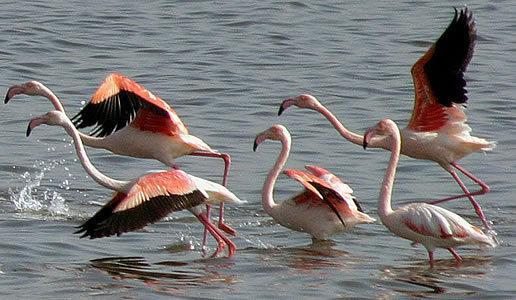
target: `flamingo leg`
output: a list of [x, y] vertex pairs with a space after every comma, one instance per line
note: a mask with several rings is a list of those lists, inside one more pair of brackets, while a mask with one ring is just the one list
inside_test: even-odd
[[[202, 213], [195, 216], [199, 219], [199, 220], [205, 227], [205, 232], [208, 231], [210, 232], [217, 242], [218, 246], [214, 253], [211, 257], [215, 256], [223, 250], [226, 244], [223, 240], [219, 235], [217, 231], [212, 228], [215, 227], [211, 223], [209, 219], [205, 213]], [[202, 245], [204, 251], [205, 244]]]
[[452, 248], [447, 248], [447, 249], [454, 257], [457, 263], [457, 265], [460, 265], [462, 263], [462, 259], [458, 253]]
[[430, 267], [431, 268], [435, 267], [434, 266], [434, 264], [433, 251], [428, 250], [429, 261]]
[[222, 249], [221, 247], [220, 251], [218, 246], [216, 253], [215, 252], [213, 256], [214, 256], [220, 252], [224, 247], [226, 244], [228, 247], [228, 257], [232, 257], [236, 251], [236, 245], [220, 231], [217, 227], [212, 224], [205, 213], [202, 213], [197, 216], [206, 227], [207, 230], [210, 231], [215, 238], [219, 244], [219, 247], [222, 244]]
[[[482, 181], [471, 173], [466, 170], [455, 162], [453, 162], [450, 164], [481, 187], [481, 189], [472, 193], [468, 192], [464, 194], [445, 198], [431, 202], [428, 203], [432, 204], [436, 204], [460, 198], [472, 196], [482, 195], [488, 193], [490, 190], [489, 186]], [[447, 169], [447, 170], [454, 178], [455, 180], [455, 176], [453, 175], [454, 171], [451, 169]]]
[[[454, 170], [450, 169], [449, 171], [452, 176], [459, 185], [464, 192], [464, 196], [466, 196], [470, 201], [474, 208], [476, 213], [481, 220], [483, 224], [486, 229], [491, 229], [491, 226], [487, 220], [479, 204], [478, 203], [469, 192], [467, 188], [458, 176]], [[443, 199], [439, 200], [430, 202], [430, 204], [435, 204], [443, 202], [448, 200]], [[453, 165], [457, 167], [457, 164]], [[447, 199], [450, 200], [452, 199]]]
[[[227, 187], [227, 180], [231, 163], [231, 159], [229, 155], [225, 153], [198, 152], [194, 152], [189, 155], [199, 156], [223, 158], [225, 165], [224, 169], [222, 185]], [[218, 227], [225, 232], [231, 235], [236, 236], [236, 230], [224, 223], [224, 203], [220, 203]], [[206, 229], [204, 235], [206, 237]], [[205, 239], [203, 237], [203, 242]], [[203, 244], [204, 246], [204, 241]]]

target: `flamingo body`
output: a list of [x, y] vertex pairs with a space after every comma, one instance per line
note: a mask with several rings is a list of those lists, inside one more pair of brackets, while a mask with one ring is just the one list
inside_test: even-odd
[[79, 133], [65, 113], [60, 111], [52, 111], [46, 114], [32, 119], [27, 130], [28, 136], [34, 127], [44, 124], [62, 126], [74, 140], [76, 151], [83, 166], [90, 176], [100, 184], [116, 192], [110, 201], [105, 205], [91, 218], [81, 225], [76, 233], [83, 233], [82, 237], [99, 238], [136, 230], [161, 219], [171, 212], [187, 209], [193, 213], [203, 224], [208, 231], [212, 234], [219, 244], [215, 255], [228, 245], [230, 257], [235, 252], [236, 246], [222, 232], [211, 224], [202, 209], [202, 205], [221, 203], [227, 202], [232, 203], [244, 203], [223, 186], [219, 184], [199, 178], [176, 169], [154, 172], [143, 175], [129, 182], [112, 179], [101, 173], [91, 164], [84, 149]]
[[[339, 232], [347, 231], [357, 224], [374, 222], [375, 220], [364, 213], [358, 211], [351, 194], [352, 190], [333, 174], [326, 170], [315, 166], [306, 166], [311, 173], [300, 170], [288, 169], [283, 173], [302, 184], [306, 188], [302, 192], [293, 197], [279, 203], [274, 202], [272, 195], [273, 187], [277, 177], [287, 160], [291, 145], [291, 138], [286, 128], [280, 125], [275, 125], [256, 136], [254, 149], [266, 139], [280, 140], [283, 146], [279, 157], [275, 165], [268, 175], [263, 187], [262, 196], [263, 206], [267, 213], [281, 225], [292, 230], [308, 233], [315, 239], [326, 239]], [[337, 188], [331, 182], [336, 182]]]
[[375, 126], [367, 130], [363, 142], [365, 148], [375, 136], [387, 137], [390, 143], [391, 154], [389, 162], [380, 192], [378, 208], [378, 213], [383, 224], [394, 234], [425, 246], [428, 252], [430, 265], [433, 266], [433, 252], [435, 248], [446, 248], [452, 253], [458, 263], [462, 262], [460, 257], [453, 249], [458, 246], [470, 244], [486, 245], [494, 247], [496, 243], [491, 237], [486, 235], [478, 228], [470, 224], [458, 215], [441, 207], [425, 203], [415, 203], [403, 206], [393, 210], [391, 206], [391, 199], [395, 175], [402, 145], [400, 132], [397, 126], [392, 120], [384, 119]]

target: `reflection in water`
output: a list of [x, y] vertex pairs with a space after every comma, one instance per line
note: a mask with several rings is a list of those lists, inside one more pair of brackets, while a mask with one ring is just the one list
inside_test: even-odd
[[[413, 297], [424, 297], [433, 294], [444, 294], [460, 296], [475, 294], [476, 287], [472, 286], [451, 286], [448, 284], [457, 280], [450, 280], [450, 278], [469, 278], [480, 279], [484, 277], [492, 262], [490, 258], [484, 257], [473, 257], [469, 258], [463, 257], [463, 261], [459, 268], [453, 259], [441, 260], [436, 260], [434, 268], [429, 268], [428, 261], [420, 261], [407, 267], [400, 267], [384, 268], [381, 272], [381, 280], [391, 282], [392, 289], [386, 293], [391, 294], [392, 292], [399, 293]], [[393, 284], [392, 280], [404, 284]]]
[[286, 266], [295, 270], [309, 273], [315, 270], [331, 268], [342, 268], [349, 264], [349, 260], [341, 258], [343, 257], [350, 256], [348, 252], [332, 248], [335, 246], [335, 242], [330, 240], [318, 240], [306, 246], [285, 248], [267, 249], [261, 250], [262, 261], [266, 262], [269, 264]]
[[148, 263], [144, 257], [108, 257], [99, 259], [91, 260], [91, 265], [95, 268], [99, 269], [110, 275], [113, 279], [120, 280], [135, 279], [140, 281], [151, 288], [161, 292], [177, 292], [187, 287], [205, 285], [217, 283], [231, 284], [235, 282], [234, 276], [220, 274], [217, 270], [223, 269], [228, 267], [226, 262], [219, 264], [215, 263], [207, 264], [200, 262], [191, 262], [165, 261], [154, 263]]

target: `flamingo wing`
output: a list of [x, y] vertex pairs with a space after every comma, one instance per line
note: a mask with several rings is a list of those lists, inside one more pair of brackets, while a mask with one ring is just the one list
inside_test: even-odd
[[172, 171], [161, 172], [144, 175], [135, 181], [130, 189], [127, 193], [117, 192], [112, 199], [97, 212], [94, 216], [78, 227], [80, 229], [74, 233], [83, 233], [81, 237], [90, 237], [90, 239], [105, 237], [113, 235], [120, 235], [125, 232], [137, 230], [142, 228], [163, 218], [171, 212], [190, 208], [205, 203], [207, 196], [206, 192], [197, 188], [189, 175], [182, 171], [178, 170], [170, 170]]
[[[346, 226], [339, 212], [340, 211], [347, 215], [351, 213], [351, 210], [349, 206], [349, 202], [344, 198], [342, 198], [341, 194], [334, 190], [330, 184], [315, 175], [299, 170], [291, 169], [283, 170], [286, 175], [302, 184], [306, 189], [305, 193], [300, 194], [294, 199], [298, 201], [297, 203], [312, 201], [315, 205], [320, 204], [325, 204], [336, 214], [344, 226]], [[306, 192], [312, 194], [311, 198]]]
[[305, 168], [313, 174], [323, 180], [331, 186], [334, 191], [340, 195], [343, 200], [344, 198], [350, 207], [356, 206], [356, 209], [361, 212], [364, 212], [361, 206], [355, 197], [352, 195], [353, 191], [349, 185], [345, 183], [338, 177], [329, 171], [321, 167], [313, 165], [306, 165]]
[[400, 209], [402, 212], [402, 222], [410, 230], [419, 234], [440, 239], [457, 238], [457, 239], [466, 238], [469, 234], [469, 230], [478, 230], [458, 215], [443, 208], [437, 206], [426, 204], [421, 204], [419, 203], [406, 206]]
[[[172, 108], [160, 98], [156, 96], [139, 84], [121, 74], [115, 73], [108, 75], [93, 95], [89, 103], [85, 105], [81, 111], [71, 119], [78, 129], [91, 126], [95, 126], [91, 133], [92, 135], [101, 137], [109, 135], [113, 132], [117, 131], [131, 123], [140, 114], [145, 113], [144, 119], [149, 119], [147, 115], [151, 115], [154, 123], [165, 124], [160, 127], [167, 127], [172, 133], [187, 133], [187, 129]], [[155, 125], [152, 124], [149, 126], [154, 129]], [[139, 128], [143, 130], [149, 130], [144, 128]]]
[[455, 15], [448, 27], [436, 42], [414, 65], [411, 70], [415, 91], [415, 102], [411, 118], [408, 125], [409, 129], [420, 132], [435, 131], [446, 125], [450, 118], [466, 120], [461, 108], [454, 104], [465, 104], [467, 100], [466, 82], [463, 75], [472, 57], [475, 45], [476, 33], [475, 21], [471, 12], [465, 7], [459, 14], [455, 8]]

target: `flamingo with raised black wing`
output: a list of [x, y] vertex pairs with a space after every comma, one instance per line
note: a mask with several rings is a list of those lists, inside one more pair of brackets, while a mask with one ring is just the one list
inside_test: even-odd
[[274, 202], [273, 191], [275, 182], [288, 158], [291, 146], [291, 137], [287, 129], [281, 125], [275, 125], [256, 136], [253, 149], [255, 152], [258, 145], [267, 140], [280, 140], [282, 147], [279, 157], [268, 175], [263, 186], [262, 195], [262, 203], [265, 210], [270, 216], [283, 226], [296, 231], [305, 232], [311, 235], [314, 240], [326, 239], [333, 234], [349, 230], [358, 223], [370, 223], [376, 221], [358, 209], [350, 187], [328, 171], [317, 166], [306, 166], [311, 173], [300, 170], [286, 169], [284, 173], [304, 186], [305, 190], [293, 197], [279, 203]]
[[[173, 167], [176, 158], [187, 155], [214, 157], [222, 158], [225, 163], [222, 185], [227, 186], [227, 181], [231, 160], [229, 154], [217, 152], [200, 139], [195, 136], [189, 134], [188, 130], [176, 113], [168, 104], [134, 81], [118, 73], [109, 74], [92, 97], [90, 102], [72, 119], [77, 128], [95, 126], [91, 135], [79, 132], [80, 137], [84, 144], [91, 147], [106, 149], [116, 154], [140, 158], [156, 159], [168, 166]], [[39, 95], [48, 98], [57, 110], [64, 112], [64, 108], [58, 98], [49, 88], [37, 81], [30, 81], [23, 84], [11, 86], [6, 94], [5, 103], [18, 94], [33, 95]], [[223, 212], [223, 204], [221, 204], [219, 214], [219, 228], [232, 235], [236, 234], [235, 230], [224, 223]], [[204, 232], [203, 245], [206, 241], [206, 231]]]
[[[429, 202], [434, 204], [467, 196], [486, 229], [492, 228], [474, 197], [489, 192], [489, 186], [459, 165], [457, 161], [471, 153], [492, 150], [496, 144], [470, 135], [471, 129], [466, 123], [466, 116], [463, 108], [468, 99], [466, 94], [464, 74], [473, 54], [476, 36], [476, 28], [472, 13], [466, 8], [459, 13], [455, 9], [455, 16], [448, 27], [436, 42], [414, 65], [411, 70], [415, 91], [415, 101], [412, 116], [407, 126], [401, 130], [402, 147], [401, 153], [413, 158], [435, 161], [450, 174], [459, 185], [464, 194]], [[312, 109], [324, 115], [343, 137], [354, 144], [361, 145], [363, 136], [350, 131], [325, 107], [313, 95], [303, 94], [283, 101], [279, 110], [280, 116], [284, 110], [293, 105], [302, 108]], [[456, 169], [481, 187], [479, 191], [470, 192], [457, 174]], [[371, 142], [370, 147], [390, 149], [390, 144], [384, 139], [376, 139]]]
[[27, 137], [34, 128], [42, 124], [57, 126], [62, 126], [69, 135], [73, 138], [77, 154], [84, 169], [97, 183], [116, 192], [111, 200], [105, 205], [91, 218], [79, 227], [80, 229], [75, 233], [83, 233], [82, 237], [99, 238], [136, 230], [163, 218], [171, 212], [187, 209], [195, 215], [216, 240], [218, 244], [214, 256], [228, 246], [228, 256], [232, 256], [236, 249], [235, 244], [229, 239], [215, 226], [211, 223], [202, 206], [225, 202], [239, 204], [243, 202], [222, 185], [196, 177], [176, 168], [168, 171], [161, 171], [145, 174], [131, 181], [122, 181], [113, 179], [103, 174], [92, 165], [86, 153], [79, 133], [65, 113], [60, 111], [51, 111], [44, 115], [32, 118], [27, 129]]
[[484, 234], [482, 230], [472, 225], [455, 213], [435, 205], [424, 203], [413, 203], [393, 210], [391, 206], [391, 198], [396, 170], [402, 146], [400, 132], [396, 124], [391, 119], [384, 119], [375, 126], [367, 130], [363, 138], [364, 149], [369, 145], [375, 136], [387, 137], [390, 144], [391, 155], [380, 191], [378, 209], [379, 216], [383, 224], [394, 234], [425, 246], [428, 252], [430, 266], [434, 265], [433, 251], [437, 248], [445, 248], [452, 254], [458, 265], [462, 260], [454, 248], [461, 245], [475, 244], [495, 247], [496, 243], [491, 236]]

